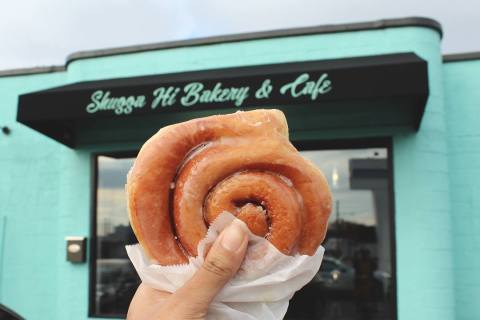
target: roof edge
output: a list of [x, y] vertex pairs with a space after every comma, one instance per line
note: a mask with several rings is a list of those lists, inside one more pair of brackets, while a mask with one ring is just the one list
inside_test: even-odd
[[272, 30], [214, 36], [201, 38], [137, 45], [103, 49], [97, 50], [81, 51], [73, 53], [67, 56], [66, 65], [76, 60], [96, 57], [100, 57], [131, 53], [141, 52], [179, 47], [184, 47], [206, 45], [242, 41], [293, 36], [347, 32], [357, 31], [372, 30], [400, 27], [414, 26], [430, 28], [438, 32], [441, 38], [443, 35], [442, 25], [437, 21], [433, 19], [424, 17], [405, 17], [407, 18], [384, 19], [365, 22], [360, 22], [340, 24], [332, 24], [316, 26]]
[[214, 36], [201, 38], [145, 44], [93, 50], [75, 52], [67, 56], [65, 66], [53, 66], [15, 69], [0, 71], [0, 77], [65, 71], [70, 63], [77, 60], [126, 54], [164, 49], [205, 45], [252, 40], [307, 35], [349, 32], [413, 26], [429, 28], [437, 32], [442, 38], [443, 34], [441, 23], [433, 19], [425, 17], [407, 17], [403, 18], [386, 19], [363, 22], [348, 23], [342, 24], [332, 24], [308, 27], [282, 29], [225, 35]]
[[478, 52], [471, 52], [461, 53], [449, 54], [443, 55], [443, 62], [447, 63], [452, 62], [458, 62], [476, 60], [480, 60], [480, 51], [476, 51]]
[[13, 76], [22, 75], [37, 74], [46, 73], [61, 72], [66, 71], [66, 65], [55, 65], [51, 66], [44, 66], [38, 67], [22, 68], [14, 69], [0, 70], [0, 77]]

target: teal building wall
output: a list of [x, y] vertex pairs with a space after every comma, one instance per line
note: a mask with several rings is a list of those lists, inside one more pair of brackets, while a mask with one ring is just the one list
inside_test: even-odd
[[62, 254], [65, 250], [62, 246], [63, 240], [59, 230], [61, 215], [60, 203], [63, 197], [61, 178], [66, 148], [15, 122], [17, 97], [20, 93], [65, 83], [65, 73], [52, 73], [32, 76], [0, 78], [0, 121], [12, 129], [10, 136], [1, 135], [0, 144], [0, 216], [4, 224], [0, 240], [0, 301], [28, 319], [57, 319], [57, 304], [62, 274]]
[[450, 176], [452, 229], [453, 229], [454, 263], [456, 319], [480, 319], [480, 308], [479, 304], [480, 290], [480, 197], [480, 60], [471, 60], [469, 61], [449, 62], [444, 65], [444, 85], [447, 93], [446, 98], [446, 109], [449, 115], [447, 120]]
[[[479, 266], [479, 258], [474, 258], [474, 251], [478, 246], [479, 219], [473, 215], [480, 202], [474, 196], [479, 189], [475, 177], [480, 175], [476, 160], [480, 155], [473, 147], [479, 145], [478, 115], [468, 117], [475, 107], [474, 70], [461, 64], [443, 65], [440, 47], [441, 39], [437, 31], [424, 27], [398, 27], [384, 29], [251, 40], [167, 49], [74, 60], [68, 64], [66, 70], [48, 73], [0, 77], [0, 124], [10, 126], [12, 134], [0, 136], [0, 236], [0, 302], [12, 308], [28, 319], [88, 319], [88, 264], [73, 265], [65, 260], [65, 236], [78, 235], [89, 236], [91, 201], [91, 152], [131, 149], [136, 145], [108, 145], [72, 150], [15, 121], [18, 95], [60, 85], [82, 81], [227, 67], [339, 58], [413, 51], [428, 62], [430, 94], [419, 132], [398, 132], [393, 137], [393, 155], [398, 319], [474, 319], [479, 312], [471, 293], [478, 293], [480, 277], [474, 274], [474, 268]], [[352, 130], [333, 136], [319, 132], [308, 138], [321, 139], [384, 136], [384, 132], [373, 127], [361, 132]], [[456, 79], [464, 73], [469, 75], [469, 85], [459, 89]], [[449, 94], [462, 91], [464, 96], [459, 100]], [[468, 153], [467, 164], [462, 156]], [[462, 192], [466, 185], [469, 193]], [[473, 67], [480, 68], [478, 61]]]

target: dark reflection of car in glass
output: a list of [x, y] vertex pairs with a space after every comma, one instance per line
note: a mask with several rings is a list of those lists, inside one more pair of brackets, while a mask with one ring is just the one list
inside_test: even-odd
[[[345, 315], [353, 315], [360, 314], [364, 308], [368, 306], [378, 299], [382, 300], [386, 298], [391, 289], [391, 276], [388, 272], [377, 270], [372, 270], [372, 277], [367, 290], [364, 287], [365, 282], [359, 281], [355, 268], [342, 260], [326, 255], [323, 259], [320, 269], [311, 282], [295, 294], [294, 298], [291, 302], [286, 318], [290, 320], [311, 319], [330, 319], [329, 313], [334, 311]], [[344, 319], [354, 319], [349, 316]]]
[[117, 315], [126, 313], [129, 304], [140, 282], [140, 281], [131, 263], [128, 259], [97, 259], [97, 266], [96, 300], [96, 304], [100, 312], [107, 314]]
[[321, 287], [325, 290], [334, 291], [354, 291], [355, 269], [339, 260], [332, 257], [324, 256], [319, 272], [317, 273], [312, 281], [312, 284], [315, 284]]
[[[323, 259], [320, 270], [313, 278], [311, 284], [314, 284], [320, 287], [324, 290], [328, 290], [330, 292], [353, 292], [355, 289], [355, 279], [356, 273], [355, 269], [342, 261], [333, 257], [325, 256]], [[390, 273], [376, 269], [373, 273], [373, 279], [377, 288], [382, 294], [386, 294], [390, 290], [391, 277]]]
[[347, 301], [353, 299], [355, 287], [355, 269], [342, 261], [331, 256], [324, 256], [321, 265], [320, 269], [314, 277], [311, 282], [299, 291], [295, 293], [294, 297], [290, 304], [286, 319], [298, 320], [302, 319], [322, 319], [331, 301]]

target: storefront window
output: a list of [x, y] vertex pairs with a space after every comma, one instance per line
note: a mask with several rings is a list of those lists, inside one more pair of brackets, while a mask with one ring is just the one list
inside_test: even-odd
[[[302, 151], [303, 155], [311, 160], [322, 169], [329, 181], [334, 197], [333, 211], [330, 219], [327, 237], [323, 245], [326, 250], [320, 270], [312, 281], [294, 296], [285, 319], [340, 319], [344, 320], [357, 319], [395, 319], [395, 301], [392, 241], [392, 214], [390, 206], [390, 182], [388, 152], [387, 148], [365, 148], [359, 149]], [[133, 158], [118, 158], [99, 156], [97, 160], [96, 233], [93, 267], [93, 314], [99, 316], [125, 316], [130, 301], [140, 281], [126, 254], [124, 245], [137, 242], [129, 225], [124, 188], [126, 175], [133, 162]]]
[[125, 317], [129, 303], [140, 281], [125, 251], [125, 245], [137, 242], [129, 223], [124, 189], [126, 176], [133, 162], [133, 158], [116, 158], [104, 156], [97, 156], [96, 223], [96, 237], [94, 245], [94, 279], [92, 286], [94, 299], [92, 309], [94, 316], [114, 316]]
[[320, 270], [312, 281], [295, 295], [290, 304], [286, 319], [333, 319], [351, 320], [362, 319], [395, 319], [394, 313], [393, 262], [390, 199], [388, 154], [386, 148], [370, 149], [365, 149], [301, 151], [303, 155], [320, 167], [328, 179], [333, 193], [334, 203], [326, 240], [323, 244], [325, 248], [325, 254]]

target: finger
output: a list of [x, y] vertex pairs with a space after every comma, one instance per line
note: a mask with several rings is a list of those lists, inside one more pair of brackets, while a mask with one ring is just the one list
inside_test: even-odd
[[247, 231], [246, 225], [241, 221], [237, 219], [232, 222], [220, 235], [213, 244], [202, 266], [190, 280], [181, 288], [174, 293], [175, 300], [184, 301], [188, 301], [193, 306], [207, 309], [210, 303], [229, 280], [235, 275], [243, 260], [245, 255], [248, 242]]

